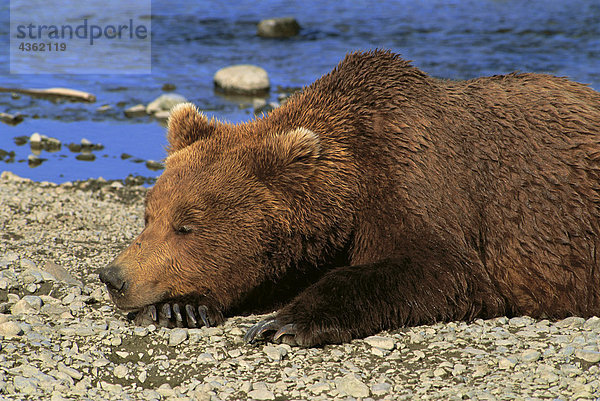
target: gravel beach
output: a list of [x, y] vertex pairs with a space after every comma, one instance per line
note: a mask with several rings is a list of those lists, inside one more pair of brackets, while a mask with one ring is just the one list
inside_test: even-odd
[[67, 184], [35, 183], [3, 172], [0, 187], [0, 400], [76, 399], [81, 400], [226, 400], [255, 399], [259, 400], [446, 399], [528, 400], [543, 399], [600, 399], [600, 318], [569, 318], [556, 322], [520, 317], [441, 324], [407, 328], [340, 345], [309, 349], [262, 343], [247, 346], [242, 339], [245, 330], [265, 316], [232, 317], [221, 328], [175, 329], [133, 326], [111, 303], [96, 271], [111, 261], [142, 229], [144, 188], [97, 180]]

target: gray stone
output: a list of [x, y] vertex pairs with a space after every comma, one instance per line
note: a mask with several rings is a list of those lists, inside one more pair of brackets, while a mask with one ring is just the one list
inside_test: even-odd
[[556, 326], [560, 328], [578, 328], [583, 327], [584, 323], [585, 323], [585, 319], [580, 317], [573, 316], [564, 319], [560, 321], [556, 322]]
[[59, 372], [61, 372], [76, 380], [81, 380], [83, 376], [82, 373], [75, 369], [71, 367], [66, 366], [64, 363], [58, 363], [57, 367]]
[[0, 324], [0, 336], [1, 336], [5, 338], [12, 338], [23, 334], [23, 331], [19, 324], [15, 323], [17, 322], [8, 321]]
[[284, 38], [296, 36], [300, 30], [300, 26], [294, 17], [283, 17], [281, 18], [277, 18], [267, 19], [260, 21], [257, 27], [257, 35], [266, 38]]
[[335, 380], [337, 390], [343, 394], [348, 395], [354, 397], [368, 397], [370, 393], [369, 387], [365, 384], [354, 374], [350, 373], [343, 377]]
[[389, 393], [392, 388], [392, 385], [388, 383], [378, 383], [371, 386], [371, 390], [372, 394], [376, 396], [380, 396]]
[[590, 318], [585, 322], [583, 327], [586, 329], [595, 330], [599, 330], [600, 328], [600, 318], [595, 316]]
[[122, 378], [126, 377], [129, 372], [129, 370], [127, 366], [123, 365], [119, 365], [114, 368], [114, 375], [118, 378]]
[[265, 388], [263, 388], [259, 389], [253, 390], [248, 393], [249, 398], [259, 400], [274, 400], [275, 398], [274, 393]]
[[180, 344], [185, 341], [188, 337], [188, 332], [186, 329], [180, 328], [175, 328], [170, 331], [169, 336], [169, 343], [168, 341], [169, 346], [176, 346]]
[[61, 281], [67, 284], [77, 286], [83, 288], [82, 282], [76, 279], [70, 274], [68, 270], [51, 261], [47, 261], [43, 266], [42, 270], [51, 274], [56, 280]]
[[591, 363], [595, 363], [600, 362], [600, 352], [592, 350], [580, 349], [579, 349], [575, 351], [575, 355], [576, 357], [584, 360]]
[[19, 392], [27, 395], [31, 395], [37, 391], [38, 384], [38, 380], [31, 378], [27, 378], [20, 376], [14, 376], [13, 382], [15, 389]]
[[32, 313], [36, 312], [35, 308], [31, 306], [28, 302], [23, 299], [21, 299], [15, 303], [11, 308], [11, 312], [13, 315], [24, 314]]
[[43, 304], [43, 303], [42, 299], [38, 296], [31, 295], [27, 295], [22, 297], [21, 301], [24, 301], [29, 304], [32, 308], [36, 310], [40, 310]]
[[148, 371], [144, 370], [138, 375], [138, 380], [142, 383], [144, 383], [147, 379], [147, 372]]
[[142, 337], [144, 337], [148, 335], [149, 331], [147, 327], [141, 327], [137, 326], [133, 328], [133, 334]]
[[541, 356], [541, 353], [538, 351], [533, 349], [529, 349], [522, 352], [520, 359], [524, 362], [528, 363], [537, 361]]
[[146, 114], [154, 114], [162, 111], [165, 112], [169, 112], [172, 108], [178, 104], [187, 102], [187, 99], [181, 95], [173, 93], [169, 93], [167, 94], [163, 94], [148, 104], [146, 108]]
[[515, 357], [500, 357], [498, 361], [498, 367], [499, 369], [508, 370], [513, 368], [518, 362]]
[[263, 68], [253, 65], [235, 65], [219, 69], [214, 76], [214, 82], [217, 87], [228, 93], [247, 94], [249, 95], [269, 92], [270, 84], [267, 72]]
[[202, 353], [197, 357], [197, 361], [200, 363], [211, 363], [216, 361], [212, 355], [213, 354], [207, 353]]
[[274, 346], [268, 345], [264, 347], [263, 348], [263, 352], [272, 360], [277, 361], [281, 361], [287, 354], [287, 349], [281, 346]]
[[395, 342], [393, 338], [386, 337], [380, 336], [371, 336], [364, 339], [365, 342], [373, 347], [375, 347], [387, 350], [393, 350], [395, 346]]
[[331, 389], [331, 385], [329, 383], [323, 382], [321, 381], [308, 386], [307, 387], [308, 390], [315, 394], [318, 394], [329, 391]]

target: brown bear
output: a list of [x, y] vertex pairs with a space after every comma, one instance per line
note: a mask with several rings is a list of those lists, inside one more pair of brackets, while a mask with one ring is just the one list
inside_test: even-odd
[[174, 108], [168, 124], [168, 154], [165, 171], [147, 194], [144, 231], [100, 275], [119, 309], [140, 311], [136, 319], [172, 326], [198, 327], [219, 324], [226, 316], [280, 308], [274, 317], [258, 323], [247, 332], [246, 339], [251, 342], [259, 338], [292, 341], [304, 346], [344, 342], [388, 329], [443, 321], [523, 315], [552, 318], [600, 315], [600, 93], [568, 79], [530, 73], [502, 75], [459, 82], [433, 79], [392, 52], [376, 50], [349, 54], [331, 73], [327, 74], [269, 114], [238, 126], [208, 119], [189, 104]]

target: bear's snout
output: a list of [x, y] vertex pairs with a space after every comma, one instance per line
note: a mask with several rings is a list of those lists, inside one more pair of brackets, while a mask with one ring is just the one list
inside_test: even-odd
[[122, 270], [119, 266], [115, 265], [110, 265], [99, 270], [99, 277], [101, 281], [107, 286], [108, 290], [112, 293], [117, 292], [121, 293], [125, 291], [127, 284], [125, 280], [122, 275]]

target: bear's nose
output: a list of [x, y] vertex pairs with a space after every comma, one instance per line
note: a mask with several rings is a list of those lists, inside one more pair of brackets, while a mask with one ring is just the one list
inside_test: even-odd
[[121, 275], [121, 269], [117, 266], [108, 266], [99, 270], [99, 277], [101, 281], [105, 284], [109, 290], [118, 291], [124, 291], [126, 282]]

